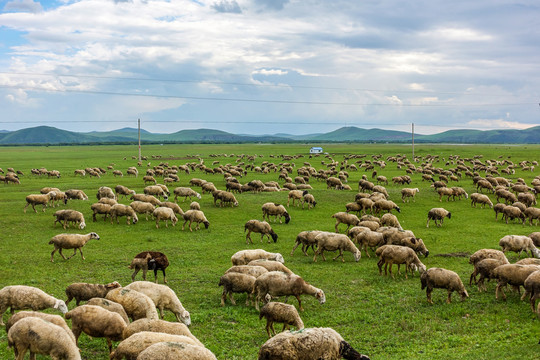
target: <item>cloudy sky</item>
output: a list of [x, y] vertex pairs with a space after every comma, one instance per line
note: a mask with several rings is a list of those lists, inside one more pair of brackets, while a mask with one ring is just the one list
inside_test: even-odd
[[104, 0], [57, 1], [9, 0], [0, 3], [0, 130], [12, 130], [43, 125], [74, 131], [103, 131], [136, 126], [139, 117], [144, 129], [153, 132], [171, 133], [184, 129], [209, 128], [244, 134], [305, 134], [331, 131], [343, 126], [408, 130], [414, 122], [416, 132], [426, 134], [461, 128], [487, 129], [526, 128], [540, 124], [540, 3], [535, 0], [478, 0], [474, 1], [420, 0], [411, 1], [359, 0]]

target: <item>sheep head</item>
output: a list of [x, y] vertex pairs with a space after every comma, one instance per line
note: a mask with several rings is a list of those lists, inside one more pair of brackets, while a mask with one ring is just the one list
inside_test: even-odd
[[57, 298], [53, 307], [54, 309], [58, 309], [60, 311], [64, 314], [65, 314], [69, 311], [68, 310], [67, 306], [63, 300], [58, 299]]
[[210, 224], [208, 221], [204, 221], [203, 223], [205, 227], [205, 229], [208, 229]]
[[369, 360], [371, 359], [367, 356], [359, 353], [349, 344], [346, 341], [342, 340], [339, 345], [339, 352], [342, 358], [349, 360]]
[[459, 293], [461, 297], [461, 301], [463, 301], [470, 296], [468, 294], [466, 290], [466, 289], [463, 288], [463, 290], [460, 290]]
[[190, 313], [186, 310], [185, 310], [180, 314], [177, 313], [175, 314], [178, 322], [182, 322], [183, 323], [187, 326], [189, 326], [191, 323]]
[[93, 239], [99, 240], [100, 238], [98, 234], [94, 232], [91, 232], [90, 234], [90, 238]]
[[285, 219], [285, 223], [288, 224], [290, 222], [291, 218], [289, 214], [287, 213], [289, 212], [285, 212], [284, 215]]
[[81, 229], [81, 230], [85, 228], [86, 226], [85, 222], [83, 221], [81, 221], [79, 225], [79, 229]]
[[319, 302], [320, 304], [324, 304], [326, 300], [325, 295], [322, 289], [318, 289], [315, 295], [315, 297]]
[[274, 243], [276, 243], [278, 238], [278, 236], [275, 232], [271, 231], [270, 234]]

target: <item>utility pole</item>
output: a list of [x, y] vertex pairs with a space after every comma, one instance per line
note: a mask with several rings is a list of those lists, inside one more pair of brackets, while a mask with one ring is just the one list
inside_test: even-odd
[[410, 124], [412, 125], [412, 160], [414, 163], [414, 155], [415, 157], [414, 152], [414, 123]]
[[141, 162], [141, 145], [140, 128], [140, 117], [138, 120], [138, 161]]

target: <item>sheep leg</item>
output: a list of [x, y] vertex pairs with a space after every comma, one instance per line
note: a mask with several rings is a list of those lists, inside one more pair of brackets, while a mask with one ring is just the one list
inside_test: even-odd
[[339, 257], [343, 258], [342, 259], [342, 262], [345, 262], [343, 254], [342, 249], [339, 249], [339, 254], [334, 258], [332, 259], [335, 260]]
[[236, 302], [233, 296], [233, 292], [231, 290], [229, 293], [229, 298], [232, 304], [235, 305], [236, 305]]
[[70, 256], [66, 259], [68, 259], [72, 258], [76, 253], [77, 249], [76, 247], [74, 250], [74, 253]]
[[107, 337], [108, 338], [106, 338], [109, 351], [109, 355], [112, 351], [112, 343], [111, 339]]
[[69, 259], [65, 257], [62, 252], [62, 248], [59, 248], [58, 250], [60, 255], [62, 256], [64, 260], [65, 260]]
[[156, 218], [156, 228], [159, 228], [159, 220], [160, 219]]
[[429, 228], [430, 217], [429, 219], [429, 216], [427, 222], [426, 227]]
[[96, 222], [97, 221], [96, 217], [96, 213], [94, 211], [93, 216], [93, 222]]
[[341, 223], [338, 221], [336, 221], [335, 228], [335, 232], [338, 233], [339, 233], [338, 229], [338, 225]]
[[530, 300], [531, 308], [533, 312], [536, 312], [536, 298], [537, 298], [536, 294], [531, 293]]
[[137, 267], [133, 273], [131, 277], [132, 278], [132, 282], [135, 281], [135, 277], [136, 275], [140, 270], [141, 269]]
[[224, 288], [222, 293], [221, 300], [221, 306], [224, 306], [225, 304], [227, 290]]
[[[82, 260], [86, 260], [85, 259], [83, 255], [82, 248], [81, 246], [79, 249], [80, 255], [81, 253]], [[76, 248], [75, 251], [76, 253]]]
[[428, 303], [433, 304], [432, 297], [431, 299], [431, 294], [433, 290], [433, 288], [429, 286], [427, 286], [426, 290], [426, 294]]
[[[167, 283], [165, 271], [165, 269], [162, 269], [162, 271], [164, 278], [164, 283]], [[157, 270], [155, 270], [155, 281], [157, 284]]]
[[188, 220], [185, 220], [185, 221], [182, 226], [182, 230], [184, 230], [185, 226], [185, 224], [186, 224]]
[[377, 265], [379, 269], [379, 274], [382, 275], [382, 266], [384, 262], [382, 259], [380, 259], [377, 264]]
[[272, 328], [271, 326], [272, 324], [270, 320], [268, 319], [267, 318], [266, 330], [269, 338], [271, 338], [272, 337], [271, 332], [271, 328]]
[[146, 280], [147, 268], [143, 268], [143, 280], [147, 281]]
[[[300, 242], [296, 242], [296, 243], [292, 250], [290, 254], [290, 256], [293, 256], [295, 250], [300, 244]], [[306, 256], [307, 256], [307, 255], [304, 250], [304, 246], [302, 246], [302, 250]]]
[[448, 289], [448, 294], [447, 301], [445, 301], [449, 304], [451, 303], [451, 299], [452, 291], [454, 290]]
[[299, 295], [295, 295], [296, 299], [297, 298], [299, 305], [299, 307], [300, 311], [304, 311], [304, 310], [301, 304], [301, 300]]

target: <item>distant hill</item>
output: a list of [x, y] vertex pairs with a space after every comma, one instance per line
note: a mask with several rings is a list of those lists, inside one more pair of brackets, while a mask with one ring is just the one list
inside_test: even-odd
[[74, 144], [94, 142], [100, 141], [99, 139], [88, 135], [62, 130], [53, 127], [45, 126], [38, 126], [38, 127], [23, 129], [3, 134], [0, 139], [0, 144], [56, 144], [67, 143]]
[[540, 143], [540, 126], [539, 126], [521, 130], [490, 130], [486, 131], [476, 130], [453, 130], [431, 135], [426, 135], [415, 137], [419, 142], [428, 142], [461, 143], [518, 143], [527, 144]]
[[380, 141], [397, 142], [406, 141], [411, 139], [411, 134], [406, 132], [389, 130], [376, 129], [365, 129], [354, 127], [343, 127], [325, 134], [316, 135], [305, 140], [322, 141], [348, 141], [365, 142]]

